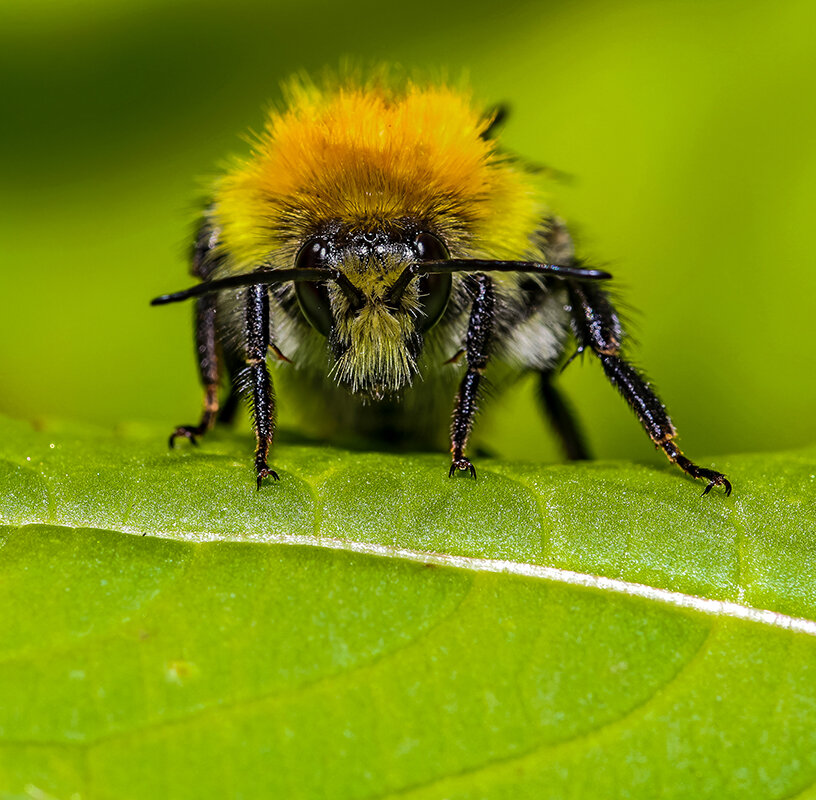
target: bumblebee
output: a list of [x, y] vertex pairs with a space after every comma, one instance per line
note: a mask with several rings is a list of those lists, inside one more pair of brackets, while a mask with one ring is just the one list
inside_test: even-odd
[[[606, 287], [610, 274], [578, 261], [567, 226], [550, 208], [535, 171], [499, 149], [496, 135], [502, 112], [480, 112], [465, 89], [377, 77], [367, 80], [345, 78], [318, 84], [301, 79], [288, 85], [286, 107], [271, 112], [247, 159], [236, 162], [216, 181], [195, 238], [191, 272], [200, 282], [192, 288], [153, 299], [154, 306], [195, 298], [195, 341], [206, 403], [199, 424], [176, 427], [169, 444], [182, 437], [194, 444], [220, 419], [232, 417], [239, 397], [248, 398], [257, 442], [254, 461], [258, 489], [265, 478], [278, 479], [268, 460], [277, 418], [272, 374], [299, 385], [319, 418], [339, 429], [406, 440], [415, 448], [436, 441], [449, 419], [450, 477], [461, 471], [477, 476], [466, 450], [487, 378], [498, 387], [527, 370], [538, 373], [543, 406], [569, 458], [588, 457], [579, 428], [553, 380], [572, 348], [592, 353], [658, 448], [687, 474], [730, 492], [732, 487], [723, 474], [694, 464], [677, 448], [675, 426], [648, 381], [620, 354], [625, 332]], [[219, 404], [219, 383], [225, 375], [231, 388], [223, 408]]]

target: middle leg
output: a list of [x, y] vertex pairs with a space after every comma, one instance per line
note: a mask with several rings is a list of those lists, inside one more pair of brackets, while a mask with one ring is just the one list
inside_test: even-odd
[[219, 407], [218, 391], [219, 373], [219, 360], [216, 339], [216, 299], [214, 295], [203, 297], [196, 301], [194, 315], [196, 352], [200, 377], [205, 390], [204, 409], [198, 425], [179, 425], [169, 438], [169, 446], [173, 448], [176, 438], [181, 437], [188, 439], [193, 445], [197, 445], [197, 438], [208, 432], [215, 423]]
[[708, 481], [703, 493], [708, 494], [714, 486], [723, 486], [726, 496], [731, 494], [731, 484], [722, 473], [699, 466], [686, 457], [675, 443], [677, 432], [665, 407], [648, 381], [619, 354], [623, 333], [618, 316], [607, 294], [598, 287], [570, 282], [569, 290], [573, 329], [580, 349], [590, 349], [599, 359], [607, 377], [635, 413], [642, 426], [655, 444], [662, 449], [670, 461], [692, 477]]

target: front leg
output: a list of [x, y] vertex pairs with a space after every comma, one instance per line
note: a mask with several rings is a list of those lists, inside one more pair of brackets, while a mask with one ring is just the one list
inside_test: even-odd
[[269, 303], [268, 288], [262, 284], [247, 289], [242, 348], [244, 364], [237, 383], [250, 399], [252, 416], [256, 437], [255, 468], [257, 479], [258, 490], [266, 476], [278, 481], [280, 476], [268, 467], [267, 459], [275, 428], [275, 401], [272, 380], [267, 367], [266, 356], [269, 345]]
[[471, 310], [466, 337], [465, 351], [467, 363], [467, 370], [461, 382], [456, 400], [451, 429], [451, 443], [452, 461], [448, 476], [453, 476], [457, 470], [468, 470], [474, 479], [477, 478], [475, 468], [465, 456], [464, 451], [471, 432], [477, 408], [478, 389], [482, 378], [482, 374], [487, 364], [493, 329], [494, 315], [494, 294], [492, 280], [484, 274], [476, 274], [475, 279], [477, 289]]
[[599, 359], [606, 375], [635, 413], [653, 442], [662, 449], [670, 460], [692, 477], [709, 481], [702, 494], [708, 494], [714, 486], [723, 486], [726, 496], [731, 494], [731, 484], [723, 474], [697, 465], [684, 456], [674, 441], [677, 433], [665, 407], [647, 380], [630, 364], [619, 355], [623, 332], [618, 316], [607, 294], [598, 287], [570, 282], [569, 291], [573, 329], [581, 349], [590, 349]]

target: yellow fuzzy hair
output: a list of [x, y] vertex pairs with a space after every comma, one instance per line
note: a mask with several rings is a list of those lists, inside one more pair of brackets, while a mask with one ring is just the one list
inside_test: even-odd
[[266, 262], [281, 267], [321, 223], [334, 220], [362, 230], [406, 218], [420, 220], [445, 238], [453, 256], [522, 258], [531, 252], [530, 237], [546, 214], [543, 201], [528, 173], [497, 152], [494, 142], [481, 138], [490, 120], [473, 103], [468, 93], [445, 85], [424, 85], [407, 80], [397, 83], [381, 78], [367, 84], [351, 78], [327, 83], [322, 88], [303, 80], [289, 84], [287, 109], [271, 112], [249, 158], [239, 163], [220, 180], [215, 190], [215, 213], [232, 271], [246, 271]]

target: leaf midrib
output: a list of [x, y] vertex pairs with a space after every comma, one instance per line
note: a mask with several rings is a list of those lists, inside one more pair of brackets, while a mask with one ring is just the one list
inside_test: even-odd
[[[240, 542], [245, 545], [258, 546], [269, 545], [303, 547], [350, 552], [359, 555], [403, 561], [438, 567], [538, 579], [598, 591], [624, 595], [710, 616], [731, 618], [780, 629], [816, 636], [816, 621], [734, 601], [709, 598], [642, 583], [544, 565], [501, 559], [484, 558], [397, 547], [370, 542], [329, 537], [292, 534], [265, 534], [262, 539]], [[186, 532], [153, 530], [149, 532], [125, 526], [109, 532], [145, 537], [151, 537], [201, 545], [235, 541], [219, 537], [203, 539], [201, 532]], [[14, 525], [19, 529], [42, 525], [41, 520]], [[53, 524], [49, 526], [73, 531], [71, 526]]]

